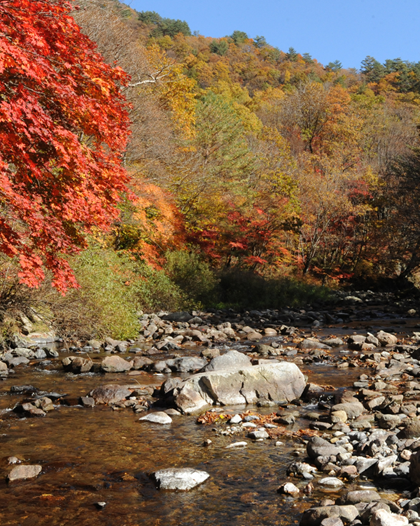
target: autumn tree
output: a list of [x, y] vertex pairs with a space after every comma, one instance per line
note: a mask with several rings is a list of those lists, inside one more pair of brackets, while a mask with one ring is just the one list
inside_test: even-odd
[[126, 189], [127, 175], [121, 164], [128, 133], [128, 115], [120, 87], [129, 81], [122, 69], [108, 66], [97, 52], [93, 43], [83, 35], [71, 16], [72, 5], [58, 0], [3, 0], [0, 7], [0, 251], [18, 259], [21, 267], [20, 279], [29, 286], [37, 286], [44, 277], [45, 266], [54, 274], [54, 286], [64, 293], [68, 286], [77, 286], [74, 277], [65, 257], [86, 244], [84, 234], [95, 226], [105, 230], [118, 215], [116, 207], [120, 193]]

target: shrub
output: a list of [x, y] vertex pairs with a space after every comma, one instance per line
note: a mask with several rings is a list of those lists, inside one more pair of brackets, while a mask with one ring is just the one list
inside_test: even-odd
[[134, 290], [131, 284], [135, 276], [132, 260], [125, 256], [120, 256], [114, 251], [96, 248], [89, 248], [71, 261], [80, 288], [69, 290], [65, 296], [61, 296], [48, 288], [47, 301], [52, 314], [52, 325], [60, 336], [66, 338], [76, 337], [85, 339], [90, 338], [101, 338], [108, 336], [118, 339], [125, 339], [137, 336], [140, 326], [136, 312], [138, 307]]
[[222, 306], [241, 308], [272, 308], [295, 307], [314, 302], [327, 300], [329, 296], [329, 290], [324, 287], [309, 284], [291, 278], [275, 277], [268, 278], [254, 273], [237, 270], [223, 271], [220, 276], [220, 286], [219, 301]]
[[166, 253], [166, 264], [164, 269], [171, 281], [181, 289], [192, 304], [196, 303], [197, 306], [209, 305], [213, 303], [216, 299], [218, 280], [209, 265], [199, 257], [198, 253], [185, 251], [175, 251]]

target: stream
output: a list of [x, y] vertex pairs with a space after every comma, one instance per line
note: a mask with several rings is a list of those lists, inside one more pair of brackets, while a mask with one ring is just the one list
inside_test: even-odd
[[[67, 525], [105, 526], [164, 525], [172, 526], [219, 525], [225, 524], [241, 526], [298, 524], [303, 511], [323, 498], [336, 495], [332, 490], [317, 490], [309, 496], [303, 494], [297, 499], [276, 494], [277, 487], [287, 480], [286, 468], [295, 459], [303, 460], [306, 455], [303, 441], [293, 437], [282, 438], [280, 446], [275, 440], [249, 441], [246, 449], [225, 449], [227, 445], [242, 438], [216, 434], [213, 426], [198, 425], [194, 416], [174, 417], [172, 425], [161, 425], [138, 421], [140, 416], [129, 410], [116, 411], [107, 406], [83, 407], [76, 405], [77, 399], [101, 384], [141, 385], [158, 386], [169, 376], [143, 373], [136, 376], [89, 373], [74, 375], [63, 371], [60, 359], [70, 354], [60, 351], [60, 357], [52, 360], [52, 366], [42, 369], [36, 366], [18, 366], [12, 375], [0, 382], [0, 442], [1, 446], [0, 509], [0, 525], [38, 526]], [[31, 385], [43, 391], [65, 393], [70, 406], [62, 405], [42, 418], [23, 418], [11, 412], [11, 408], [24, 399], [25, 395], [9, 393], [11, 386]], [[191, 467], [207, 471], [211, 476], [205, 483], [189, 492], [158, 491], [150, 478], [152, 471], [171, 467]], [[350, 388], [366, 368], [338, 369], [330, 364], [299, 365], [309, 382], [332, 385], [337, 389]], [[42, 473], [38, 478], [9, 484], [5, 480], [11, 468], [7, 461], [13, 455], [25, 463], [42, 465]], [[291, 430], [309, 427], [305, 416], [314, 406], [294, 407], [300, 414]], [[274, 409], [246, 406], [247, 410], [269, 413]], [[244, 410], [244, 406], [224, 409], [233, 414]], [[198, 349], [188, 350], [183, 355], [198, 355]], [[294, 481], [302, 490], [307, 481]], [[202, 447], [206, 439], [212, 440], [211, 447]], [[97, 502], [106, 502], [102, 510], [96, 507]], [[340, 334], [344, 329], [337, 327], [335, 333]], [[94, 359], [107, 355], [103, 352]], [[360, 487], [360, 481], [353, 486]]]

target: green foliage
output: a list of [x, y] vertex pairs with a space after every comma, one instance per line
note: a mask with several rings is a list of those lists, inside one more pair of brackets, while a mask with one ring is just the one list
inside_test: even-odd
[[268, 45], [268, 44], [265, 37], [263, 36], [256, 36], [254, 39], [254, 46], [260, 49]]
[[288, 60], [292, 61], [296, 61], [298, 57], [298, 54], [296, 50], [292, 47], [290, 47], [286, 55], [287, 55]]
[[318, 301], [324, 301], [328, 299], [330, 293], [328, 289], [323, 287], [308, 284], [304, 282], [288, 278], [267, 278], [251, 272], [239, 271], [238, 269], [223, 272], [220, 277], [220, 289], [219, 296], [220, 306], [242, 308], [273, 308], [296, 307], [311, 303]]
[[208, 305], [214, 303], [218, 281], [210, 267], [197, 253], [184, 251], [174, 251], [166, 254], [167, 262], [165, 266], [165, 271], [171, 281], [181, 289], [192, 302], [203, 305]]
[[210, 46], [210, 51], [221, 56], [224, 56], [227, 52], [229, 48], [228, 42], [226, 40], [222, 40], [218, 41], [217, 40], [213, 40]]
[[334, 72], [337, 72], [341, 70], [342, 68], [342, 63], [338, 60], [336, 60], [336, 61], [328, 63], [326, 66], [326, 68]]
[[115, 251], [96, 248], [90, 248], [75, 258], [72, 265], [79, 284], [81, 288], [70, 290], [64, 297], [52, 292], [46, 299], [53, 316], [53, 325], [59, 334], [66, 338], [75, 336], [81, 338], [101, 338], [105, 336], [110, 336], [117, 339], [125, 339], [135, 337], [138, 333], [140, 327], [136, 313], [139, 307], [134, 288], [131, 284], [135, 277], [133, 262], [126, 256], [120, 256]]
[[138, 278], [134, 285], [134, 292], [138, 306], [144, 311], [151, 312], [162, 310], [175, 311], [182, 310], [194, 307], [194, 303], [190, 300], [182, 289], [175, 283], [170, 278], [163, 270], [156, 270], [144, 263], [138, 263], [136, 270]]
[[157, 26], [150, 35], [157, 38], [168, 35], [172, 38], [180, 32], [186, 36], [191, 36], [191, 31], [187, 22], [176, 19], [164, 18], [154, 11], [143, 11], [138, 14], [139, 20], [146, 24], [153, 24]]
[[230, 37], [234, 42], [237, 45], [241, 44], [248, 40], [249, 38], [247, 34], [245, 32], [241, 31], [235, 30]]

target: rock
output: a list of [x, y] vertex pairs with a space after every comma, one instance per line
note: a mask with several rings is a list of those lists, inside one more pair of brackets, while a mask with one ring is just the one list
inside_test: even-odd
[[338, 518], [343, 519], [346, 523], [350, 523], [356, 519], [359, 515], [359, 512], [356, 507], [352, 505], [344, 506], [339, 506], [333, 505], [331, 506], [326, 506], [311, 508], [305, 511], [300, 522], [300, 526], [316, 526], [320, 525], [324, 519], [331, 518]]
[[153, 361], [149, 358], [141, 356], [136, 356], [131, 362], [131, 368], [135, 370], [139, 370], [144, 369], [153, 364]]
[[228, 370], [210, 371], [194, 375], [184, 381], [175, 400], [175, 405], [185, 413], [195, 412], [207, 406], [217, 403], [224, 405], [251, 404], [270, 402], [278, 402], [291, 401], [300, 397], [305, 387], [305, 379], [298, 367], [294, 364], [286, 362], [246, 367], [232, 371]]
[[239, 414], [235, 414], [230, 420], [229, 423], [232, 424], [238, 424], [242, 422], [242, 419], [240, 415]]
[[357, 504], [361, 502], [368, 503], [381, 500], [380, 495], [376, 491], [372, 490], [356, 490], [354, 491], [350, 491], [345, 495], [338, 500], [338, 504], [342, 505], [353, 504]]
[[411, 455], [410, 462], [410, 480], [418, 486], [420, 486], [420, 450], [417, 450], [416, 452]]
[[277, 493], [290, 495], [295, 496], [297, 496], [300, 492], [299, 490], [294, 484], [289, 482], [289, 483], [282, 484], [277, 490]]
[[324, 486], [330, 487], [333, 488], [338, 488], [344, 485], [343, 481], [335, 477], [327, 477], [319, 480], [318, 483]]
[[340, 518], [338, 517], [331, 517], [325, 519], [321, 522], [321, 526], [344, 526], [344, 524]]
[[131, 391], [124, 386], [122, 386], [115, 384], [108, 384], [96, 388], [90, 392], [90, 395], [94, 400], [96, 404], [111, 404], [119, 402], [125, 399], [131, 395]]
[[100, 510], [104, 509], [107, 504], [105, 501], [95, 502], [95, 507], [99, 510]]
[[167, 413], [163, 412], [155, 412], [147, 415], [139, 419], [141, 421], [146, 421], [154, 423], [163, 424], [170, 424], [172, 423], [172, 419]]
[[329, 346], [332, 347], [338, 347], [344, 345], [344, 341], [339, 338], [331, 338], [323, 341], [324, 344]]
[[330, 346], [320, 342], [319, 340], [311, 338], [309, 338], [304, 340], [298, 344], [298, 348], [303, 349], [326, 349], [326, 350], [331, 348]]
[[204, 357], [202, 358], [212, 359], [220, 355], [220, 350], [216, 348], [212, 348], [208, 349], [204, 349], [200, 352], [200, 356]]
[[0, 376], [7, 376], [8, 374], [8, 369], [7, 364], [1, 361], [0, 362]]
[[348, 419], [353, 419], [361, 415], [365, 410], [364, 406], [360, 402], [357, 401], [353, 402], [344, 402], [333, 406], [332, 409], [333, 412], [340, 411], [344, 411], [347, 415]]
[[409, 524], [407, 517], [406, 517], [389, 512], [383, 509], [379, 509], [374, 512], [370, 522], [370, 526], [401, 526]]
[[250, 341], [257, 341], [263, 338], [262, 334], [259, 333], [255, 331], [254, 331], [247, 333], [247, 340]]
[[177, 312], [162, 316], [161, 319], [164, 320], [174, 322], [189, 322], [193, 317], [192, 315], [187, 312], [183, 311], [181, 312]]
[[166, 490], [180, 490], [184, 491], [189, 490], [204, 482], [210, 476], [207, 472], [190, 468], [169, 468], [167, 469], [159, 470], [152, 475], [159, 489]]
[[23, 480], [37, 477], [40, 473], [42, 471], [42, 467], [39, 465], [20, 465], [14, 467], [8, 476], [8, 481], [11, 482], [19, 480]]
[[131, 369], [132, 364], [126, 360], [118, 356], [108, 356], [101, 362], [101, 368], [104, 372], [111, 373], [116, 373], [125, 372]]
[[95, 402], [94, 398], [90, 397], [81, 397], [80, 400], [81, 404], [85, 407], [91, 407], [91, 408], [95, 406]]
[[308, 442], [307, 447], [307, 452], [310, 458], [314, 459], [320, 456], [325, 457], [336, 456], [341, 453], [346, 453], [346, 451], [343, 447], [334, 445], [329, 442], [328, 441], [317, 436], [311, 438]]
[[406, 424], [404, 429], [400, 432], [399, 436], [406, 439], [416, 438], [420, 437], [420, 420], [412, 420]]
[[331, 422], [334, 423], [343, 423], [347, 422], [348, 415], [347, 415], [346, 411], [342, 410], [337, 410], [339, 411], [333, 411], [330, 416], [331, 418]]
[[182, 357], [174, 359], [166, 360], [166, 364], [172, 371], [177, 372], [192, 372], [197, 371], [201, 369], [207, 365], [207, 361], [205, 358], [193, 357]]
[[268, 433], [265, 430], [261, 429], [259, 430], [257, 430], [249, 432], [247, 436], [252, 439], [257, 440], [264, 439], [268, 439], [269, 437]]
[[89, 358], [71, 356], [69, 357], [65, 357], [62, 361], [63, 367], [68, 370], [76, 374], [88, 372], [92, 369], [93, 365], [93, 361]]
[[46, 412], [41, 409], [30, 403], [23, 403], [14, 410], [17, 412], [21, 412], [25, 413], [25, 416], [42, 417], [46, 416]]
[[398, 341], [397, 337], [389, 333], [383, 331], [379, 331], [376, 336], [378, 340], [382, 346], [391, 345], [396, 345]]
[[241, 442], [236, 442], [229, 445], [224, 448], [227, 449], [228, 449], [240, 447], [247, 447], [247, 442], [243, 441]]
[[20, 365], [25, 365], [29, 364], [29, 359], [28, 359], [24, 357], [16, 357], [8, 359], [7, 360], [4, 358], [7, 362], [10, 368], [11, 367], [16, 367]]

